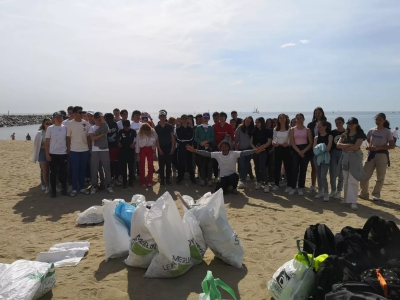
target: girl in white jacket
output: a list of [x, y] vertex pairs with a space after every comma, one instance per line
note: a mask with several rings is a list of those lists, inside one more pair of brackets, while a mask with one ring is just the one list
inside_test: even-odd
[[46, 136], [46, 129], [53, 124], [49, 118], [44, 118], [38, 132], [35, 137], [34, 144], [34, 148], [32, 160], [34, 163], [39, 162], [42, 176], [43, 176], [43, 180], [45, 187], [42, 186], [42, 190], [44, 188], [46, 194], [50, 192], [49, 181], [49, 164], [46, 158], [45, 146]]

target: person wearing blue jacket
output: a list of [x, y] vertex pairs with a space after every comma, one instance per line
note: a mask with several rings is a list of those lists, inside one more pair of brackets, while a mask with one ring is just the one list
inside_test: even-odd
[[[207, 112], [202, 114], [202, 123], [196, 127], [194, 141], [196, 142], [198, 150], [212, 151], [214, 144], [214, 132], [213, 127], [208, 124], [211, 115]], [[209, 157], [201, 156], [197, 156], [196, 159], [199, 167], [200, 179], [200, 185], [204, 186], [208, 179], [208, 185], [211, 186], [212, 184], [212, 159]]]
[[318, 194], [314, 197], [317, 199], [323, 198], [324, 203], [325, 202], [329, 201], [329, 193], [327, 177], [330, 165], [330, 151], [332, 146], [333, 138], [330, 134], [330, 127], [327, 121], [321, 121], [317, 123], [318, 129], [318, 134], [314, 137], [313, 151], [315, 155], [314, 158], [314, 164], [316, 168], [317, 174], [318, 190]]

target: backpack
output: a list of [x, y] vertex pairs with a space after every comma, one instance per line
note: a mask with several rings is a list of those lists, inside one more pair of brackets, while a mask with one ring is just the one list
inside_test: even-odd
[[353, 264], [342, 257], [339, 257], [335, 255], [331, 255], [323, 262], [318, 270], [316, 278], [316, 292], [312, 299], [321, 300], [325, 300], [325, 295], [332, 291], [333, 284], [336, 284], [351, 281], [360, 281], [360, 275], [363, 270], [359, 270], [358, 267]]
[[377, 293], [368, 284], [364, 283], [356, 282], [348, 282], [350, 283], [340, 284], [334, 285], [332, 292], [328, 293], [325, 298], [327, 300], [384, 300], [388, 299]]
[[[322, 254], [334, 255], [336, 254], [334, 234], [332, 232], [326, 225], [317, 223], [319, 224], [309, 226], [306, 230], [304, 235], [304, 239], [309, 241], [316, 246], [315, 257], [316, 257]], [[304, 243], [303, 247], [303, 251], [308, 253], [312, 253], [312, 250], [308, 244]]]
[[400, 279], [398, 275], [392, 270], [388, 268], [380, 268], [378, 269], [374, 269], [366, 270], [361, 276], [362, 281], [368, 284], [375, 289], [381, 292], [378, 293], [385, 296], [389, 299], [396, 300], [400, 300]]

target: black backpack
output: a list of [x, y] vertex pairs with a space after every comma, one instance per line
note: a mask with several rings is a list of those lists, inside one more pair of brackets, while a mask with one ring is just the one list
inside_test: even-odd
[[[316, 257], [322, 254], [334, 255], [336, 254], [335, 245], [335, 240], [334, 235], [330, 229], [326, 225], [317, 223], [319, 224], [309, 226], [305, 232], [304, 239], [309, 241], [316, 246], [315, 257]], [[313, 253], [311, 247], [305, 242], [303, 246], [303, 251], [309, 253]]]
[[368, 284], [364, 283], [354, 282], [349, 282], [349, 283], [334, 285], [332, 292], [328, 293], [325, 298], [327, 300], [386, 300], [386, 298], [379, 293], [376, 293], [373, 288], [371, 288]]

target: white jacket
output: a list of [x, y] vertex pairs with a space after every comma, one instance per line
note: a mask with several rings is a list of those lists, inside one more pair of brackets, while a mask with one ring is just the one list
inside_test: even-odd
[[33, 163], [34, 163], [38, 162], [39, 154], [39, 153], [41, 149], [42, 134], [43, 130], [39, 130], [41, 131], [38, 131], [35, 137], [34, 142], [34, 147], [32, 159]]

